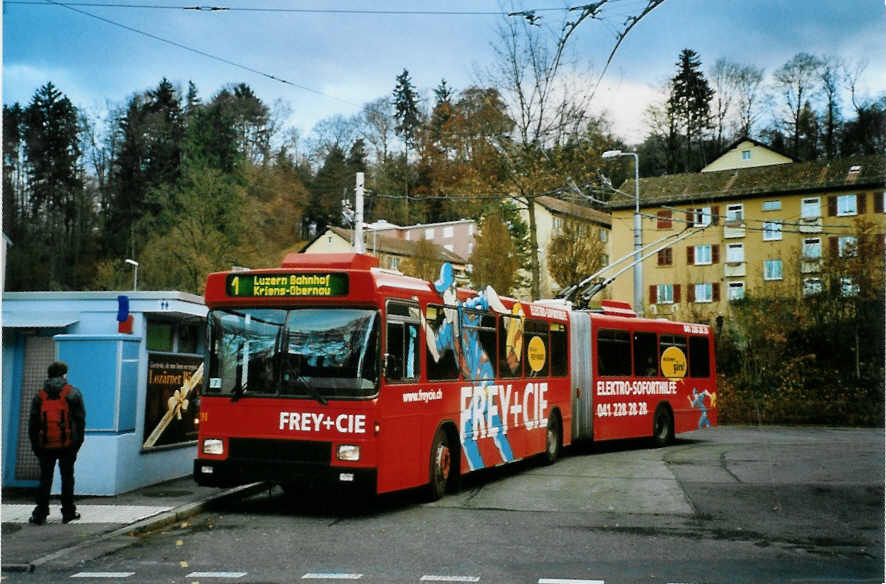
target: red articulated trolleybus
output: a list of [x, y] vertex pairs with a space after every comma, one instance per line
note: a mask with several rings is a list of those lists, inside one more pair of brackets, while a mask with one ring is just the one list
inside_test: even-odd
[[206, 289], [209, 335], [207, 365], [200, 401], [198, 456], [193, 467], [199, 485], [228, 486], [256, 481], [273, 481], [286, 486], [306, 482], [364, 486], [374, 494], [428, 485], [432, 499], [457, 488], [460, 474], [537, 455], [553, 463], [563, 446], [580, 439], [602, 440], [648, 436], [666, 444], [677, 433], [716, 424], [716, 385], [712, 334], [709, 326], [638, 318], [627, 304], [605, 301], [602, 312], [573, 310], [564, 300], [526, 302], [500, 297], [490, 288], [480, 292], [456, 288], [451, 267], [444, 264], [439, 280], [429, 282], [378, 268], [374, 256], [350, 254], [289, 254], [280, 268], [209, 274]]

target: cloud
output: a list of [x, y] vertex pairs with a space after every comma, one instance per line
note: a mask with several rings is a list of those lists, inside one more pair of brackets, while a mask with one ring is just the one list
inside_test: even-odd
[[623, 139], [629, 144], [638, 144], [644, 140], [647, 134], [645, 111], [649, 105], [662, 100], [662, 90], [649, 84], [622, 80], [615, 82], [608, 82], [604, 80], [599, 87], [593, 103], [594, 109], [603, 113], [605, 117], [612, 123], [614, 134]]

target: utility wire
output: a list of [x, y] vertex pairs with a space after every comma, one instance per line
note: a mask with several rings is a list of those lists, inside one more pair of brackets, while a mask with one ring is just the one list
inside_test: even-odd
[[[375, 9], [314, 9], [292, 8], [240, 7], [189, 5], [170, 5], [129, 3], [121, 4], [101, 2], [66, 2], [63, 6], [139, 9], [166, 10], [184, 10], [208, 12], [253, 12], [276, 13], [351, 15], [421, 16], [522, 16], [526, 13], [545, 12], [564, 12], [572, 10], [568, 7], [554, 8], [537, 8], [518, 12], [496, 11], [441, 10], [397, 10]], [[38, 0], [7, 0], [4, 4], [17, 5], [46, 5], [46, 3]]]
[[350, 105], [359, 107], [359, 105], [349, 101], [288, 80], [230, 60], [183, 44], [166, 38], [155, 35], [74, 7], [66, 3], [57, 2], [53, 0], [46, 0], [46, 3], [65, 8], [72, 11], [104, 22], [170, 45], [247, 71], [293, 87]]

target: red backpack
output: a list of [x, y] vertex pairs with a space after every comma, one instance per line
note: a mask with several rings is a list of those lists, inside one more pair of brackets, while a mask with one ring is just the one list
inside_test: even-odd
[[65, 384], [58, 398], [51, 399], [45, 391], [41, 389], [38, 394], [41, 399], [41, 421], [39, 442], [44, 449], [50, 450], [63, 449], [71, 446], [71, 425], [69, 404], [67, 398], [72, 386]]

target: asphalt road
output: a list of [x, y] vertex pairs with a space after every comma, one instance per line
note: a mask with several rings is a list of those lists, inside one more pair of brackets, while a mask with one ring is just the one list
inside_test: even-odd
[[311, 492], [292, 500], [277, 488], [136, 540], [129, 546], [95, 558], [72, 558], [71, 565], [48, 567], [30, 574], [8, 574], [8, 582], [239, 582], [257, 584], [303, 581], [395, 583], [444, 582], [583, 584], [590, 582], [623, 583], [884, 582], [884, 436], [883, 429], [779, 428], [722, 427], [681, 436], [673, 446], [656, 450], [641, 440], [572, 448], [554, 466], [540, 466], [528, 461], [468, 477], [459, 493], [427, 505], [415, 491], [382, 497], [369, 507], [342, 509], [336, 494]]

